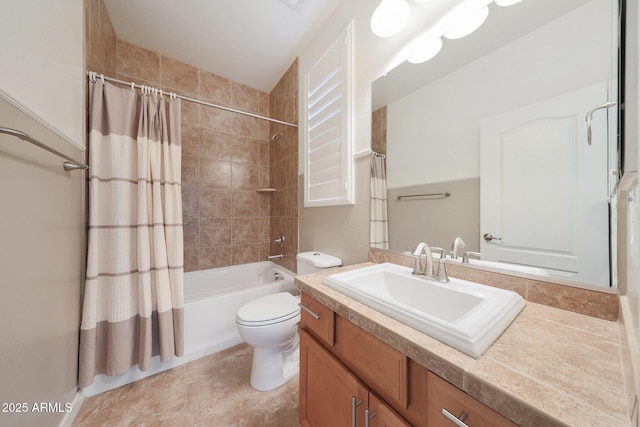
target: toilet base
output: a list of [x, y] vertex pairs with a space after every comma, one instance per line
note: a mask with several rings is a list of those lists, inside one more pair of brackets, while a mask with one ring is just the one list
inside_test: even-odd
[[282, 347], [272, 348], [254, 348], [250, 383], [253, 388], [259, 391], [269, 391], [277, 388], [299, 373], [299, 336], [297, 333], [295, 337], [284, 349]]

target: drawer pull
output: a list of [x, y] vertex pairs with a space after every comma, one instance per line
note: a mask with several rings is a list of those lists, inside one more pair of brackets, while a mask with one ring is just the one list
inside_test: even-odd
[[455, 416], [447, 410], [444, 408], [442, 408], [442, 415], [444, 416], [456, 425], [456, 426], [461, 427], [469, 427], [468, 425], [463, 422], [468, 416], [469, 415], [465, 412], [462, 413], [459, 418]]
[[308, 308], [309, 304], [305, 304], [299, 303], [298, 304], [300, 307], [314, 318], [317, 320], [320, 320], [320, 317], [321, 313], [316, 313], [312, 311]]
[[357, 398], [354, 396], [352, 396], [352, 427], [356, 427], [356, 408], [362, 404], [364, 402], [361, 400], [357, 401]]
[[370, 420], [374, 418], [376, 415], [376, 413], [375, 412], [371, 413], [369, 412], [369, 408], [366, 408], [365, 411], [365, 427], [370, 427]]

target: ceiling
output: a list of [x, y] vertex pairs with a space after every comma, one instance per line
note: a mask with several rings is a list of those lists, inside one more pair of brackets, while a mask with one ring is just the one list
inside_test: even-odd
[[270, 92], [305, 46], [342, 0], [104, 0], [117, 37], [125, 41], [159, 53], [262, 91]]

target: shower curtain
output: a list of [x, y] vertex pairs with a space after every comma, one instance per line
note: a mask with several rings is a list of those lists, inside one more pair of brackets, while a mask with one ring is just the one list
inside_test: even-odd
[[385, 156], [374, 152], [371, 158], [371, 169], [370, 192], [371, 201], [370, 206], [370, 246], [375, 248], [384, 249], [389, 249], [388, 234], [387, 201], [386, 172], [385, 165]]
[[168, 99], [150, 88], [144, 88], [140, 96], [131, 88], [121, 88], [99, 80], [89, 82], [89, 216], [87, 268], [80, 338], [80, 360], [79, 383], [82, 388], [92, 384], [96, 374], [116, 375], [126, 372], [137, 364], [140, 370], [148, 370], [153, 355], [160, 355], [161, 362], [183, 354], [183, 236], [181, 190], [180, 99]]

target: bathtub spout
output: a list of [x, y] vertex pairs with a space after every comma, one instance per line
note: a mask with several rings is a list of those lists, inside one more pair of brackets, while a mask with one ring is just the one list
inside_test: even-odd
[[283, 258], [283, 254], [278, 254], [276, 255], [272, 255], [267, 257], [267, 260], [270, 261], [276, 259], [281, 259]]

